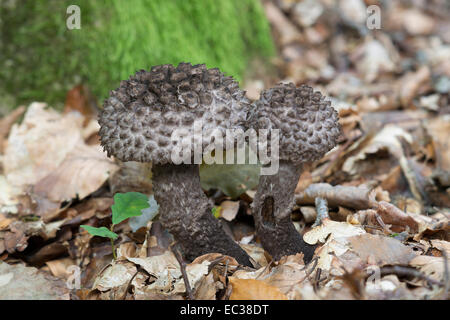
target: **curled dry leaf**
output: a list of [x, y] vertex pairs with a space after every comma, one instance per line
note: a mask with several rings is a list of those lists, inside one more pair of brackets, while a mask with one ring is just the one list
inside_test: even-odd
[[284, 294], [289, 297], [295, 298], [295, 294], [293, 290], [295, 286], [301, 286], [303, 281], [305, 281], [306, 277], [306, 271], [304, 268], [303, 258], [303, 254], [299, 254], [291, 256], [285, 258], [279, 261], [278, 265], [274, 267], [268, 275], [258, 278], [258, 279], [262, 280], [268, 284], [273, 286], [277, 288]]
[[14, 188], [15, 194], [10, 194], [10, 198], [16, 196], [28, 190], [28, 186], [34, 186], [43, 202], [48, 201], [57, 203], [57, 205], [48, 207], [52, 210], [61, 202], [78, 196], [82, 199], [100, 187], [106, 180], [109, 174], [116, 170], [116, 165], [96, 146], [88, 146], [83, 142], [82, 131], [83, 116], [76, 112], [71, 112], [63, 115], [52, 109], [46, 109], [46, 105], [42, 103], [32, 103], [25, 114], [23, 122], [19, 125], [15, 124], [12, 128], [8, 139], [3, 160], [4, 173], [8, 184], [12, 186], [10, 190]]
[[[427, 276], [434, 280], [439, 281], [443, 281], [444, 279], [445, 268], [444, 257], [438, 257], [422, 255], [416, 257], [410, 261], [410, 265], [418, 268]], [[447, 258], [447, 265], [450, 264], [450, 259]]]
[[365, 160], [369, 154], [374, 154], [380, 150], [387, 150], [394, 156], [399, 158], [403, 155], [402, 146], [399, 140], [401, 138], [410, 143], [412, 142], [412, 136], [400, 127], [391, 124], [385, 126], [380, 132], [373, 136], [373, 137], [357, 154], [346, 159], [342, 166], [342, 170], [343, 170], [351, 174], [356, 174], [360, 171], [358, 167], [358, 163]]
[[268, 262], [266, 258], [265, 252], [263, 248], [254, 244], [244, 244], [240, 243], [240, 245], [253, 260], [260, 266], [265, 266], [269, 263]]
[[48, 267], [53, 276], [59, 278], [68, 280], [71, 275], [72, 277], [74, 269], [70, 268], [75, 266], [75, 262], [73, 259], [69, 258], [61, 258], [63, 259], [59, 259], [48, 261], [45, 263]]
[[325, 241], [331, 233], [332, 238], [350, 237], [356, 235], [364, 234], [365, 232], [362, 228], [355, 226], [345, 222], [339, 222], [333, 221], [329, 219], [324, 219], [321, 225], [314, 228], [303, 235], [304, 241], [311, 245], [317, 244], [318, 242], [325, 243]]
[[63, 224], [65, 220], [62, 220], [50, 223], [45, 224], [42, 220], [27, 222], [22, 222], [17, 220], [10, 223], [9, 227], [9, 231], [5, 231], [4, 238], [4, 249], [10, 253], [21, 252], [27, 248], [28, 244], [28, 239], [32, 236], [40, 236], [43, 240], [47, 240], [55, 237], [57, 232]]
[[414, 218], [407, 213], [404, 212], [395, 206], [389, 203], [384, 201], [379, 201], [376, 210], [379, 215], [384, 223], [392, 225], [391, 230], [395, 232], [401, 232], [407, 229], [412, 233], [416, 233], [419, 227], [418, 223], [414, 219]]
[[[118, 261], [112, 263], [104, 269], [100, 274], [95, 280], [93, 285], [93, 289], [90, 294], [95, 294], [95, 290], [101, 291], [100, 298], [103, 299], [110, 299], [119, 300], [124, 299], [128, 289], [130, 283], [132, 279], [136, 274], [137, 270], [136, 266], [132, 263], [128, 261]], [[108, 294], [101, 294], [106, 293]]]
[[[253, 280], [257, 282], [237, 282], [239, 289], [247, 283], [251, 285], [255, 284], [251, 291], [244, 293], [234, 291], [235, 287], [232, 284], [233, 292], [238, 295], [232, 298], [249, 299], [271, 299], [271, 296], [261, 296], [264, 294], [277, 294], [282, 293], [289, 299], [296, 299], [300, 297], [312, 296], [308, 289], [310, 284], [306, 277], [306, 272], [303, 260], [303, 254], [295, 254], [297, 255], [286, 256], [282, 257], [278, 262], [271, 264], [254, 271], [243, 270], [239, 270], [234, 273], [232, 277], [233, 281], [242, 280]], [[269, 291], [258, 291], [261, 289], [267, 288], [260, 283], [261, 282], [270, 287]], [[272, 287], [278, 289], [273, 291]], [[241, 296], [246, 293], [246, 296]]]
[[168, 272], [172, 274], [181, 275], [178, 262], [176, 258], [171, 251], [167, 250], [163, 254], [155, 256], [143, 258], [132, 258], [128, 257], [127, 259], [131, 262], [140, 266], [148, 273], [153, 276], [158, 278], [163, 274]]
[[333, 261], [338, 257], [340, 257], [349, 251], [349, 247], [348, 243], [345, 238], [339, 238], [335, 239], [330, 237], [325, 244], [316, 251], [316, 255], [318, 258], [317, 267], [326, 272], [330, 272], [332, 268]]
[[[150, 284], [144, 291], [148, 294], [151, 292], [167, 295], [172, 295], [185, 292], [186, 291], [184, 282], [178, 261], [171, 251], [167, 250], [164, 254], [160, 255], [143, 258], [131, 258], [127, 257], [127, 260], [143, 268], [151, 276], [155, 278], [155, 281]], [[200, 263], [195, 262], [191, 263], [186, 266], [186, 271], [189, 282], [192, 289], [195, 289], [199, 283], [209, 272], [208, 267], [211, 261], [205, 260]]]
[[450, 242], [442, 240], [434, 240], [436, 239], [430, 241], [433, 247], [441, 251], [441, 252], [445, 252], [448, 258], [449, 257], [450, 259]]

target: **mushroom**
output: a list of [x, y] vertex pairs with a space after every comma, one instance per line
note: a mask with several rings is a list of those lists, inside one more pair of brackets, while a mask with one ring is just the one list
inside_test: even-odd
[[[257, 234], [263, 246], [275, 260], [279, 260], [282, 256], [295, 254], [300, 252], [304, 253], [305, 262], [310, 261], [314, 253], [314, 247], [304, 242], [302, 236], [295, 228], [291, 219], [291, 212], [294, 194], [301, 172], [305, 165], [319, 159], [336, 145], [340, 132], [337, 112], [319, 91], [314, 92], [311, 87], [304, 85], [297, 88], [292, 82], [288, 84], [279, 84], [273, 88], [263, 91], [259, 100], [254, 103], [253, 115], [250, 119], [250, 124], [255, 130], [266, 129], [273, 135], [273, 129], [279, 129], [279, 168], [277, 173], [272, 175], [261, 175], [253, 204], [253, 213]], [[270, 144], [267, 150], [271, 151]]]
[[[149, 71], [140, 70], [127, 80], [121, 82], [119, 88], [110, 92], [110, 96], [105, 102], [99, 118], [101, 143], [107, 153], [122, 161], [151, 162], [154, 197], [160, 206], [160, 221], [172, 234], [179, 244], [186, 259], [191, 260], [203, 254], [216, 252], [232, 256], [242, 265], [252, 266], [248, 255], [223, 229], [219, 220], [212, 215], [212, 205], [201, 188], [198, 161], [198, 146], [200, 151], [214, 139], [213, 133], [216, 129], [222, 133], [229, 129], [242, 128], [250, 105], [233, 77], [225, 77], [217, 68], [209, 69], [203, 64], [193, 66], [189, 63], [180, 63], [176, 68], [170, 64], [155, 66]], [[200, 136], [195, 130], [195, 123], [200, 123]], [[183, 139], [174, 139], [175, 132]]]

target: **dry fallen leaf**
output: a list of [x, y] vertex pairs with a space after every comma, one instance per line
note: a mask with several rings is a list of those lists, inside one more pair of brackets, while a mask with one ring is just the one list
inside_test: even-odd
[[329, 219], [325, 219], [322, 221], [322, 225], [318, 226], [307, 232], [303, 235], [304, 241], [311, 245], [313, 245], [319, 242], [324, 243], [328, 236], [331, 234], [333, 238], [350, 237], [356, 235], [365, 234], [365, 231], [361, 228], [350, 224], [346, 222], [339, 222], [333, 221]]
[[230, 277], [229, 280], [232, 287], [232, 291], [231, 295], [229, 299], [232, 300], [288, 300], [286, 296], [277, 288], [273, 286], [269, 285], [263, 281], [251, 279], [241, 279]]
[[417, 255], [412, 248], [404, 245], [400, 241], [390, 237], [369, 234], [365, 234], [348, 238], [352, 251], [358, 254], [359, 257], [365, 262], [371, 261], [371, 263], [379, 266], [388, 265], [406, 265]]
[[450, 125], [450, 115], [443, 115], [443, 116], [428, 120], [426, 123], [426, 128], [431, 138], [433, 143], [434, 151], [436, 154], [437, 167], [445, 170], [450, 171], [450, 143], [449, 139]]
[[399, 157], [403, 154], [402, 150], [402, 146], [399, 139], [402, 138], [408, 142], [412, 143], [412, 137], [409, 133], [395, 125], [387, 125], [371, 139], [369, 143], [364, 146], [357, 154], [346, 159], [342, 166], [343, 170], [351, 174], [356, 174], [359, 172], [358, 163], [366, 160], [369, 154], [374, 154], [378, 151], [384, 149], [388, 151], [394, 156]]
[[64, 282], [58, 279], [44, 273], [33, 267], [27, 267], [21, 264], [10, 265], [1, 261], [0, 262], [0, 300], [70, 300], [69, 290]]
[[29, 107], [21, 124], [13, 126], [10, 133], [3, 160], [4, 171], [7, 181], [14, 186], [23, 189], [28, 185], [37, 184], [39, 191], [45, 191], [53, 201], [60, 201], [70, 199], [78, 194], [82, 198], [94, 191], [107, 179], [108, 175], [116, 170], [116, 165], [96, 146], [86, 146], [83, 141], [81, 132], [83, 118], [79, 113], [73, 112], [63, 115], [51, 109], [46, 109], [46, 105], [41, 103], [32, 103]]
[[73, 275], [73, 271], [74, 271], [73, 267], [76, 267], [75, 262], [73, 259], [69, 258], [63, 258], [61, 259], [47, 261], [46, 264], [49, 268], [52, 275], [58, 278], [66, 279]]
[[[443, 281], [444, 277], [445, 268], [444, 257], [439, 257], [420, 255], [422, 256], [417, 256], [410, 261], [410, 265], [418, 268], [426, 275], [432, 279], [438, 281]], [[450, 259], [447, 259], [447, 266], [450, 262]]]
[[232, 221], [236, 216], [238, 212], [240, 205], [239, 201], [232, 201], [226, 200], [221, 203], [220, 206], [221, 207], [220, 216], [224, 219], [228, 221]]
[[423, 66], [415, 72], [408, 73], [404, 77], [399, 80], [400, 90], [400, 100], [404, 108], [409, 108], [413, 99], [418, 93], [421, 88], [425, 87], [428, 82], [430, 81], [431, 77], [431, 72], [427, 66]]
[[259, 266], [266, 266], [268, 263], [267, 258], [266, 260], [265, 252], [263, 248], [254, 244], [243, 244], [241, 243], [240, 245], [253, 260], [259, 264]]
[[35, 184], [34, 192], [55, 202], [60, 202], [76, 198], [83, 199], [99, 188], [106, 181], [110, 174], [114, 173], [118, 168], [112, 161], [107, 158], [99, 146], [89, 146], [80, 143], [76, 145], [66, 156], [63, 162], [52, 172]]
[[97, 290], [102, 293], [107, 292], [107, 295], [101, 295], [102, 299], [116, 299], [120, 300], [124, 298], [127, 292], [128, 287], [132, 278], [136, 275], [137, 271], [136, 266], [132, 263], [128, 261], [118, 261], [112, 263], [105, 268], [97, 277], [92, 287], [93, 291]]
[[410, 232], [415, 233], [418, 231], [418, 223], [414, 219], [414, 218], [407, 213], [404, 212], [395, 206], [389, 203], [384, 201], [379, 201], [377, 208], [377, 212], [381, 218], [384, 223], [392, 225], [391, 230], [395, 232], [400, 232], [406, 230], [404, 229], [409, 229]]

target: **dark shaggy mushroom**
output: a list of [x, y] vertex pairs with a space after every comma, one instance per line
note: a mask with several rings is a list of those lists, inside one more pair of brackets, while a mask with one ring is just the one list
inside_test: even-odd
[[253, 212], [257, 233], [264, 248], [277, 260], [283, 256], [304, 252], [305, 261], [310, 261], [314, 252], [314, 247], [304, 242], [301, 234], [297, 232], [291, 220], [291, 211], [293, 203], [294, 192], [304, 165], [319, 159], [336, 145], [340, 132], [337, 113], [331, 105], [320, 92], [314, 92], [311, 87], [304, 85], [296, 88], [294, 84], [280, 84], [273, 88], [263, 91], [259, 100], [255, 102], [254, 113], [250, 120], [250, 125], [255, 129], [279, 130], [279, 168], [278, 173], [271, 175], [261, 175], [253, 205]]
[[[110, 97], [106, 100], [99, 121], [101, 142], [108, 155], [112, 155], [122, 161], [151, 162], [154, 196], [160, 207], [160, 221], [170, 231], [181, 246], [184, 255], [189, 261], [205, 253], [217, 252], [232, 256], [240, 263], [248, 266], [252, 265], [246, 252], [226, 234], [220, 223], [211, 213], [212, 205], [201, 189], [198, 164], [190, 164], [196, 157], [194, 144], [200, 145], [201, 150], [213, 140], [212, 131], [217, 130], [224, 133], [226, 129], [241, 128], [246, 118], [249, 105], [237, 82], [230, 77], [225, 77], [217, 68], [207, 69], [205, 65], [192, 65], [188, 63], [180, 63], [176, 68], [171, 65], [152, 66], [151, 71], [139, 71], [129, 79], [120, 83], [120, 87], [110, 93]], [[194, 132], [196, 120], [201, 126], [200, 136]], [[174, 155], [186, 160], [179, 164], [173, 162]], [[173, 139], [173, 134], [176, 130], [183, 140]], [[186, 158], [183, 152], [187, 147], [189, 151]]]

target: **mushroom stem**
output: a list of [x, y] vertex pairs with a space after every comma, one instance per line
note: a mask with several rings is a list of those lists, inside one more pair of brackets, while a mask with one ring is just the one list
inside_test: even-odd
[[169, 230], [178, 242], [186, 259], [190, 261], [201, 255], [208, 253], [220, 253], [234, 257], [241, 265], [253, 266], [247, 253], [231, 238], [226, 234], [219, 221], [211, 213], [212, 206], [201, 188], [199, 172], [199, 166], [186, 164], [176, 165], [170, 164], [160, 165], [154, 164], [152, 168], [154, 197], [160, 206], [160, 220], [163, 226]]
[[304, 253], [304, 257], [305, 263], [309, 262], [312, 258], [315, 247], [308, 244], [304, 241], [301, 235], [295, 228], [291, 219], [291, 211], [293, 203], [294, 194], [302, 169], [302, 165], [296, 165], [289, 161], [280, 160], [278, 173], [273, 175], [264, 175], [260, 176], [258, 188], [253, 204], [253, 214], [255, 222], [257, 234], [263, 246], [275, 260], [279, 260], [282, 256], [295, 254], [300, 252]]

